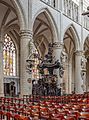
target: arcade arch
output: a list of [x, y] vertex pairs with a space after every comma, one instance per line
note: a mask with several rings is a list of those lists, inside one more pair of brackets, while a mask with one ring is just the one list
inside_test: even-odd
[[[3, 91], [4, 87], [3, 89], [3, 82], [5, 85], [9, 83], [9, 84], [14, 81], [15, 82], [16, 92], [15, 90], [15, 95], [17, 95], [19, 91], [19, 86], [18, 88], [19, 84], [19, 56], [20, 40], [20, 30], [23, 30], [25, 27], [26, 22], [25, 24], [24, 14], [21, 7], [20, 3], [17, 2], [13, 0], [14, 1], [10, 0], [0, 0], [0, 15], [3, 17], [0, 17], [0, 47], [1, 45], [3, 50], [3, 44], [5, 37], [6, 33], [14, 43], [16, 48], [17, 55], [16, 60], [16, 67], [15, 65], [16, 69], [15, 67], [16, 71], [16, 75], [14, 76], [12, 76], [8, 75], [10, 76], [4, 75], [3, 77], [3, 57], [1, 58], [2, 68], [1, 67], [0, 69], [2, 69], [1, 74], [0, 72], [2, 84], [1, 90], [2, 92], [0, 93], [3, 93], [4, 89]], [[2, 54], [1, 52], [0, 54]]]
[[84, 56], [85, 60], [84, 58], [82, 62], [84, 63], [83, 69], [82, 67], [84, 75], [83, 76], [85, 75], [84, 79], [85, 91], [89, 91], [89, 38], [88, 36], [85, 40], [83, 50], [84, 48]]
[[49, 14], [48, 10], [44, 9], [43, 11], [42, 9], [42, 12], [38, 14], [38, 15], [35, 19], [33, 26], [33, 37], [34, 43], [39, 52], [40, 56], [42, 57], [46, 56], [45, 55], [48, 51], [48, 44], [51, 43], [55, 42], [56, 40], [54, 39], [59, 39], [57, 37], [57, 33], [56, 26], [53, 27], [52, 23], [53, 24], [54, 23], [53, 19], [52, 19], [50, 14]]
[[79, 40], [76, 32], [73, 26], [70, 26], [65, 32], [63, 40], [64, 44], [64, 46], [61, 57], [61, 60], [64, 66], [64, 70], [63, 83], [63, 90], [64, 94], [71, 94], [73, 90], [74, 92], [75, 90], [75, 63], [76, 65], [75, 60], [75, 51], [78, 49], [79, 45]]
[[[40, 13], [38, 15], [35, 19], [33, 26], [33, 40], [35, 47], [38, 51], [39, 54], [42, 59], [44, 59], [46, 54], [48, 53], [49, 43], [52, 43], [57, 42], [55, 41], [59, 38], [54, 37], [57, 36], [56, 27], [57, 26], [53, 27], [52, 23], [53, 25], [53, 21], [52, 18], [50, 19], [51, 16], [49, 17], [48, 9], [47, 11], [45, 10], [43, 11]], [[56, 40], [55, 39], [56, 38]]]

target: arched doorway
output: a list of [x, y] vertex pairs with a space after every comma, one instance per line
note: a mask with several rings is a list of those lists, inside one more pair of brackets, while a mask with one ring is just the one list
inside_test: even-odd
[[74, 92], [75, 90], [75, 55], [76, 47], [79, 45], [75, 45], [78, 43], [74, 41], [77, 41], [76, 37], [74, 36], [76, 36], [75, 31], [75, 30], [71, 25], [66, 31], [64, 35], [63, 41], [64, 43], [64, 48], [62, 52], [62, 58], [63, 56], [62, 61], [64, 65], [64, 69], [63, 84], [63, 94], [71, 94], [73, 90]]

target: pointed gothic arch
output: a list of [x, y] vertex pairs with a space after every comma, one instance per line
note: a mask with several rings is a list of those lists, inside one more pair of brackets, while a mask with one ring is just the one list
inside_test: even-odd
[[[0, 19], [0, 30], [3, 42], [3, 44], [5, 44], [5, 40], [4, 36], [7, 34], [10, 38], [15, 44], [14, 44], [16, 48], [15, 50], [17, 55], [15, 60], [14, 61], [16, 61], [16, 64], [14, 70], [16, 69], [16, 73], [18, 74], [12, 74], [15, 76], [10, 76], [11, 72], [10, 71], [10, 75], [9, 72], [7, 76], [7, 74], [3, 76], [3, 84], [4, 82], [6, 86], [4, 87], [8, 86], [6, 85], [8, 81], [9, 85], [11, 80], [13, 81], [14, 80], [16, 85], [17, 83], [18, 85], [16, 88], [16, 92], [15, 94], [17, 95], [19, 91], [19, 46], [20, 42], [19, 43], [20, 37], [20, 30], [22, 30], [26, 29], [26, 20], [24, 11], [20, 1], [18, 0], [19, 1], [13, 0], [0, 0], [0, 13], [2, 17]], [[11, 52], [9, 51], [13, 49], [9, 49], [8, 55], [11, 57], [10, 55], [13, 55], [15, 56], [15, 54], [16, 53], [12, 54], [13, 51]], [[9, 67], [9, 64], [11, 64], [10, 62], [14, 62], [12, 61], [14, 60], [9, 59], [11, 60], [7, 59], [10, 61], [9, 63], [8, 64]], [[4, 92], [6, 96], [5, 89], [4, 91]], [[9, 40], [8, 45], [10, 42]], [[3, 62], [2, 65], [3, 67]], [[5, 57], [7, 57], [6, 55]], [[10, 78], [12, 77], [12, 79]], [[7, 52], [7, 49], [6, 50]], [[3, 73], [3, 70], [2, 71]]]
[[[85, 66], [82, 68], [83, 73], [85, 74], [85, 78], [83, 79], [85, 87], [85, 90], [88, 91], [89, 91], [89, 35], [88, 35], [85, 40], [83, 45], [84, 57], [83, 62]], [[84, 71], [85, 69], [85, 73]]]
[[33, 29], [34, 23], [39, 14], [44, 13], [46, 14], [48, 19], [50, 22], [51, 27], [53, 31], [52, 34], [53, 32], [53, 36], [55, 41], [54, 42], [56, 42], [56, 41], [59, 42], [57, 40], [59, 40], [59, 36], [58, 33], [59, 35], [56, 23], [51, 13], [48, 8], [40, 8], [42, 9], [38, 10], [34, 16], [32, 26]]
[[66, 93], [72, 93], [70, 92], [75, 91], [75, 51], [79, 50], [80, 44], [78, 35], [76, 30], [73, 24], [70, 24], [65, 30], [63, 39], [64, 45], [64, 51], [66, 56], [66, 60], [64, 64], [65, 64], [64, 67], [65, 67], [64, 76], [64, 81], [63, 81], [65, 84], [65, 89]]
[[24, 11], [21, 4], [19, 0], [18, 1], [14, 0], [11, 0], [11, 1], [15, 6], [16, 9], [15, 9], [17, 13], [20, 25], [20, 29], [23, 30], [25, 29], [26, 25], [26, 21]]
[[[76, 50], [79, 50], [80, 46], [80, 39], [77, 31], [74, 25], [73, 24], [69, 24], [71, 25], [68, 25], [66, 29], [64, 30], [64, 34], [65, 36], [65, 34], [68, 29], [70, 29], [73, 36], [74, 37], [74, 41]], [[62, 37], [64, 38], [64, 36]]]

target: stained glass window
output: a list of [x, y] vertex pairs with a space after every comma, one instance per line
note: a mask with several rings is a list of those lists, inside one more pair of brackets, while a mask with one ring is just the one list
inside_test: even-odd
[[3, 69], [4, 75], [9, 76], [15, 76], [16, 74], [16, 51], [15, 46], [11, 38], [6, 34], [5, 37], [3, 45]]
[[37, 66], [40, 62], [40, 61], [37, 56], [38, 56], [38, 51], [36, 49], [33, 54], [34, 56], [33, 55], [34, 65], [32, 71], [32, 79], [34, 79], [38, 80], [40, 78], [39, 69], [38, 71]]

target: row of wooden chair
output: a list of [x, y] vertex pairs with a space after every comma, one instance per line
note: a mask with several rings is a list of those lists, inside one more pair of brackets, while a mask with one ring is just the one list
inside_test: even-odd
[[89, 93], [84, 93], [86, 94], [76, 94], [64, 96], [28, 96], [21, 98], [11, 98], [1, 97], [0, 100], [0, 119], [2, 120], [4, 116], [5, 120], [10, 120], [14, 119], [19, 120], [39, 120], [43, 119], [48, 120], [89, 120]]
[[23, 98], [15, 98], [17, 97], [13, 98], [0, 97], [0, 103], [9, 103], [7, 104], [11, 103], [15, 103], [22, 104], [32, 102], [39, 102], [43, 100], [44, 101], [50, 101], [62, 103], [77, 102], [81, 103], [80, 102], [82, 103], [83, 102], [89, 103], [89, 93], [84, 93], [86, 94], [75, 94], [63, 96], [36, 96], [38, 95], [34, 96], [28, 95], [24, 95]]
[[42, 118], [49, 120], [54, 120], [55, 118], [55, 120], [59, 118], [62, 120], [65, 120], [71, 118], [71, 120], [75, 119], [73, 118], [77, 119], [75, 120], [80, 119], [81, 116], [84, 117], [86, 116], [86, 119], [82, 118], [85, 120], [87, 120], [89, 117], [89, 104], [64, 104], [59, 103], [59, 104], [55, 102], [53, 103], [49, 102], [45, 101], [47, 102], [42, 101], [39, 105], [39, 103], [34, 103], [34, 106], [32, 103], [24, 108], [24, 107], [23, 105], [20, 109], [17, 105], [17, 107], [10, 106], [8, 110], [8, 106], [5, 105], [3, 108], [1, 105], [0, 109], [1, 107], [1, 113], [3, 112], [2, 116], [3, 115], [6, 116], [9, 111], [11, 115], [14, 116], [15, 114], [19, 114], [21, 116], [28, 116], [34, 118], [34, 117], [38, 119], [37, 120], [41, 119]]

